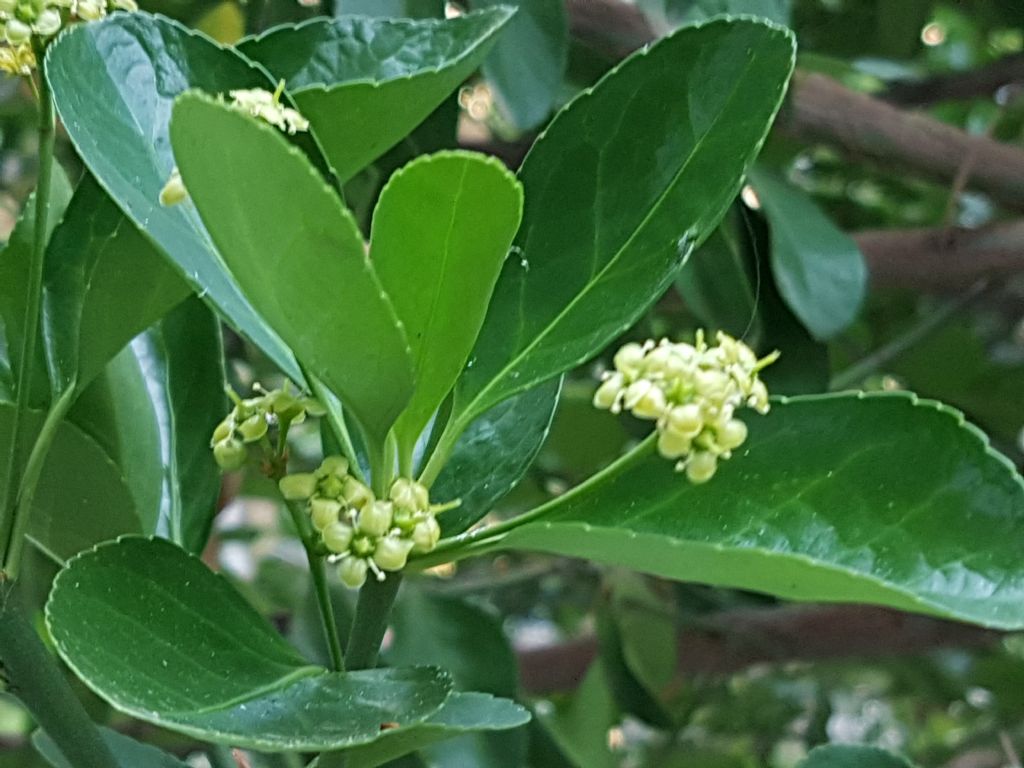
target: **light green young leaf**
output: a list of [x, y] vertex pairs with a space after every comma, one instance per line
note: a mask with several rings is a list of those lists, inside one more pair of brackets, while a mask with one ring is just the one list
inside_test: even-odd
[[855, 319], [865, 296], [867, 287], [867, 268], [857, 244], [831, 222], [805, 193], [764, 170], [753, 168], [748, 176], [757, 194], [771, 232], [771, 267], [780, 293], [796, 316], [801, 320], [815, 338], [825, 340], [841, 332]]
[[474, 345], [495, 284], [519, 224], [522, 208], [522, 190], [516, 179], [496, 160], [465, 152], [443, 152], [418, 158], [394, 174], [383, 190], [373, 216], [370, 250], [372, 263], [404, 329], [411, 348], [416, 389], [395, 427], [400, 455], [411, 456], [417, 439], [456, 381]]
[[384, 437], [408, 401], [413, 389], [412, 365], [404, 333], [366, 255], [364, 242], [349, 212], [301, 152], [291, 146], [277, 129], [197, 93], [181, 96], [174, 109], [171, 132], [181, 176], [221, 256], [250, 301], [308, 370], [335, 392], [377, 445], [383, 444]]
[[958, 412], [936, 403], [890, 393], [875, 395], [838, 395], [797, 398], [778, 403], [766, 417], [749, 417], [750, 438], [706, 485], [692, 485], [654, 452], [649, 441], [588, 484], [553, 501], [544, 517], [509, 533], [499, 546], [546, 551], [624, 566], [663, 577], [758, 591], [798, 600], [872, 603], [1005, 629], [1024, 628], [1024, 576], [1018, 566], [1024, 557], [1024, 480]]
[[87, 175], [77, 188], [64, 217], [49, 243], [44, 276], [43, 334], [53, 397], [70, 387], [82, 390], [133, 337], [142, 331], [190, 294], [188, 285], [91, 177]]
[[282, 26], [238, 44], [240, 52], [265, 66], [275, 77], [283, 78], [297, 107], [307, 119], [336, 176], [343, 183], [398, 142], [427, 117], [448, 95], [476, 70], [513, 11], [502, 6], [452, 19], [386, 19], [346, 16], [333, 19], [317, 19], [297, 25]]
[[413, 727], [438, 711], [448, 698], [452, 683], [445, 673], [429, 667], [372, 670], [338, 674], [308, 664], [222, 577], [212, 572], [197, 558], [162, 539], [125, 538], [83, 554], [71, 561], [56, 579], [46, 610], [47, 625], [61, 656], [85, 683], [114, 707], [141, 720], [203, 740], [269, 752], [334, 750], [373, 742], [381, 736], [381, 724], [394, 722]]
[[531, 150], [519, 174], [525, 190], [524, 222], [517, 240], [521, 256], [507, 261], [474, 353], [474, 365], [465, 371], [456, 390], [453, 428], [463, 427], [494, 404], [589, 359], [636, 320], [669, 284], [692, 245], [708, 235], [729, 206], [779, 107], [793, 64], [793, 40], [788, 30], [748, 20], [718, 20], [703, 26], [685, 29], [628, 59], [559, 114]]
[[46, 72], [64, 128], [88, 168], [125, 214], [169, 257], [185, 280], [226, 318], [231, 324], [264, 351], [290, 376], [298, 381], [300, 373], [288, 350], [246, 301], [218, 255], [193, 205], [161, 206], [159, 196], [175, 164], [169, 134], [169, 122], [174, 98], [193, 87], [215, 95], [242, 88], [274, 88], [266, 73], [233, 51], [168, 18], [141, 13], [113, 14], [98, 22], [74, 25], [47, 49]]

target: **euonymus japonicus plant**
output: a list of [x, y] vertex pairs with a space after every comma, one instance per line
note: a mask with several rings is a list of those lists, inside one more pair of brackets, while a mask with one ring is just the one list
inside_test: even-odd
[[[58, 766], [179, 765], [148, 746], [93, 726], [28, 618], [21, 555], [31, 546], [61, 566], [46, 607], [46, 627], [60, 657], [90, 689], [123, 713], [209, 744], [309, 755], [321, 768], [374, 766], [456, 736], [521, 727], [529, 713], [509, 699], [455, 687], [450, 672], [427, 663], [378, 667], [377, 655], [399, 587], [438, 565], [500, 550], [521, 549], [575, 556], [674, 579], [751, 589], [793, 599], [868, 602], [1003, 628], [1024, 628], [1024, 486], [1010, 464], [952, 409], [902, 394], [771, 398], [761, 375], [786, 348], [755, 354], [744, 342], [723, 334], [625, 344], [593, 387], [593, 404], [650, 428], [630, 452], [559, 497], [503, 522], [481, 522], [536, 458], [559, 399], [561, 374], [600, 355], [652, 305], [731, 205], [780, 105], [795, 58], [791, 34], [761, 21], [725, 18], [682, 30], [628, 59], [558, 112], [514, 176], [495, 160], [463, 150], [417, 155], [392, 173], [376, 162], [433, 112], [479, 65], [512, 13], [501, 6], [448, 20], [390, 21], [345, 16], [276, 28], [228, 48], [161, 16], [80, 3], [0, 5], [7, 36], [0, 67], [35, 84], [40, 112], [40, 182], [0, 259], [2, 516], [3, 594], [0, 646], [6, 680], [41, 725], [40, 747]], [[223, 470], [270, 478], [305, 554], [331, 665], [312, 664], [199, 557], [209, 533]], [[250, 341], [277, 366], [286, 384], [224, 395], [220, 322]], [[54, 108], [85, 168], [76, 185], [53, 159]], [[329, 592], [333, 582], [359, 591], [351, 628], [340, 632]], [[309, 462], [292, 447], [315, 419], [321, 431], [315, 458]], [[366, 200], [351, 182], [373, 166], [380, 185]]]

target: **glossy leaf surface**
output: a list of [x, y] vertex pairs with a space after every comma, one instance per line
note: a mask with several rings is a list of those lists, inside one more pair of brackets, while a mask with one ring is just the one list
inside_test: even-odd
[[465, 152], [446, 152], [420, 157], [394, 174], [383, 190], [373, 216], [370, 250], [372, 263], [406, 333], [411, 350], [416, 388], [395, 428], [400, 451], [411, 453], [414, 443], [456, 381], [473, 348], [495, 284], [519, 224], [522, 208], [522, 189], [512, 174], [497, 160]]
[[1007, 629], [1024, 627], [1024, 580], [1018, 567], [1024, 554], [1024, 482], [1007, 460], [990, 448], [982, 434], [947, 407], [901, 394], [866, 396], [845, 395], [798, 398], [776, 405], [767, 417], [749, 417], [750, 439], [705, 485], [692, 485], [652, 450], [650, 441], [584, 488], [555, 500], [545, 518], [512, 531], [501, 545], [583, 557], [676, 579], [748, 589], [800, 600], [873, 603]]
[[460, 498], [461, 505], [442, 514], [438, 519], [446, 536], [462, 532], [486, 515], [519, 481], [536, 458], [550, 430], [561, 388], [561, 378], [545, 383], [500, 403], [473, 421], [460, 437], [451, 456], [440, 473], [431, 490], [432, 497], [442, 502]]
[[161, 465], [160, 502], [154, 527], [145, 531], [168, 538], [189, 551], [199, 553], [205, 545], [217, 506], [221, 483], [221, 472], [214, 460], [209, 445], [213, 431], [228, 409], [224, 392], [223, 355], [220, 326], [216, 318], [202, 302], [193, 297], [176, 308], [153, 327], [132, 342], [131, 349], [139, 365], [154, 408], [159, 432]]
[[190, 294], [188, 285], [91, 177], [87, 176], [79, 185], [69, 206], [48, 247], [44, 285], [44, 332], [51, 387], [55, 395], [72, 386], [80, 388], [88, 384], [129, 341]]
[[382, 723], [416, 724], [438, 710], [448, 697], [451, 681], [442, 671], [424, 667], [335, 673], [310, 665], [224, 580], [175, 545], [160, 539], [127, 538], [80, 555], [58, 577], [46, 609], [48, 627], [63, 658], [92, 689], [117, 708], [140, 719], [208, 741], [267, 751], [327, 750], [371, 742], [380, 736]]
[[475, 7], [510, 5], [516, 8], [516, 13], [484, 62], [483, 72], [495, 91], [497, 106], [519, 130], [528, 130], [542, 124], [551, 113], [563, 91], [568, 49], [568, 22], [564, 3], [535, 0], [476, 0]]
[[[140, 528], [132, 495], [118, 468], [100, 446], [80, 429], [69, 423], [63, 423], [59, 428], [43, 467], [32, 510], [27, 533], [39, 547], [56, 560], [64, 560], [89, 547], [122, 534], [139, 532]], [[6, 455], [10, 448], [14, 405], [0, 402], [0, 455]], [[43, 413], [29, 411], [24, 432], [24, 452], [28, 451], [43, 422]]]
[[[153, 746], [135, 740], [128, 736], [107, 728], [101, 728], [102, 736], [117, 762], [117, 768], [188, 768], [188, 764]], [[33, 747], [55, 768], [74, 768], [64, 757], [51, 739], [41, 731], [37, 731], [32, 737]]]
[[164, 251], [187, 281], [222, 313], [232, 325], [267, 353], [289, 375], [297, 379], [300, 375], [288, 350], [248, 304], [219, 257], [193, 206], [187, 203], [169, 207], [160, 206], [159, 195], [175, 164], [169, 136], [169, 124], [174, 98], [193, 87], [215, 95], [239, 88], [274, 88], [266, 74], [238, 54], [167, 18], [142, 13], [113, 14], [98, 22], [74, 26], [48, 49], [46, 71], [64, 127], [88, 168], [121, 209]]
[[314, 20], [295, 26], [283, 26], [241, 43], [239, 49], [247, 56], [265, 66], [276, 78], [283, 78], [299, 110], [307, 118], [335, 174], [343, 183], [391, 147], [420, 123], [477, 68], [510, 15], [508, 8], [496, 8], [451, 19], [385, 19], [351, 16]]
[[456, 422], [463, 425], [492, 405], [588, 359], [635, 321], [666, 288], [692, 245], [708, 235], [731, 203], [746, 167], [757, 152], [777, 110], [793, 64], [793, 40], [786, 30], [747, 20], [721, 21], [686, 29], [631, 57], [559, 114], [531, 150], [519, 174], [525, 190], [524, 222], [516, 242], [520, 252], [506, 263], [475, 351], [475, 364], [465, 372], [456, 391]]
[[305, 366], [339, 396], [361, 425], [380, 443], [413, 392], [413, 372], [405, 336], [367, 256], [364, 243], [352, 216], [303, 155], [275, 128], [196, 93], [181, 98], [174, 110], [171, 132], [182, 177], [217, 247], [250, 300]]
[[511, 701], [481, 693], [453, 693], [441, 709], [421, 724], [402, 729], [388, 730], [376, 742], [340, 753], [323, 755], [316, 768], [374, 768], [409, 753], [449, 739], [479, 732], [511, 729], [525, 724], [530, 718], [528, 711]]
[[780, 293], [791, 309], [817, 340], [828, 339], [845, 329], [854, 319], [863, 301], [867, 286], [867, 269], [862, 254], [853, 239], [838, 229], [805, 193], [766, 171], [755, 169], [749, 174], [771, 231], [771, 267]]

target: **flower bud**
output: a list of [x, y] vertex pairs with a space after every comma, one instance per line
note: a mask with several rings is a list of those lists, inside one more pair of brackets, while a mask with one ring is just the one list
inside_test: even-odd
[[621, 373], [615, 373], [604, 380], [595, 393], [593, 400], [594, 406], [601, 409], [611, 409], [614, 405], [619, 397], [625, 385], [625, 379]]
[[97, 21], [105, 15], [105, 9], [101, 4], [92, 0], [78, 0], [75, 7], [75, 15], [79, 18], [85, 21]]
[[670, 459], [675, 459], [685, 455], [690, 452], [692, 444], [691, 439], [674, 431], [666, 430], [660, 432], [657, 443], [657, 447], [660, 454], [664, 457]]
[[683, 438], [691, 439], [701, 432], [704, 426], [704, 420], [699, 406], [693, 403], [675, 407], [669, 411], [667, 419], [667, 429]]
[[693, 484], [701, 484], [711, 480], [717, 469], [717, 458], [714, 453], [706, 451], [702, 451], [693, 454], [686, 462], [685, 469], [687, 477]]
[[617, 370], [628, 375], [633, 376], [637, 375], [644, 360], [645, 352], [641, 345], [634, 343], [629, 343], [620, 348], [614, 357], [614, 364]]
[[323, 461], [317, 471], [318, 476], [323, 477], [330, 476], [334, 476], [340, 479], [346, 479], [349, 468], [349, 463], [347, 459], [341, 456], [328, 456]]
[[353, 529], [348, 525], [341, 522], [333, 522], [325, 527], [322, 531], [323, 542], [329, 551], [339, 554], [347, 552], [353, 538]]
[[305, 500], [310, 498], [317, 490], [317, 479], [313, 473], [297, 473], [288, 475], [279, 480], [279, 489], [286, 500], [293, 501]]
[[373, 502], [373, 492], [364, 484], [352, 477], [348, 477], [344, 482], [343, 488], [341, 494], [347, 503], [351, 506], [361, 508], [369, 502]]
[[429, 493], [424, 485], [406, 478], [399, 478], [393, 484], [390, 493], [390, 497], [396, 507], [414, 511], [426, 510], [429, 506]]
[[8, 42], [13, 45], [17, 45], [29, 41], [31, 37], [32, 31], [28, 24], [16, 19], [9, 19], [5, 25], [5, 36]]
[[769, 408], [768, 393], [765, 385], [759, 378], [753, 382], [748, 400], [748, 404], [758, 412], [763, 415], [769, 412]]
[[230, 437], [234, 431], [233, 424], [230, 418], [227, 418], [219, 423], [214, 432], [211, 439], [211, 446], [223, 441]]
[[416, 524], [411, 537], [414, 546], [412, 551], [418, 553], [425, 553], [433, 550], [440, 538], [441, 532], [440, 526], [434, 517], [432, 516]]
[[243, 421], [237, 428], [239, 433], [246, 443], [256, 442], [266, 435], [268, 428], [268, 424], [265, 416], [261, 413], [256, 413]]
[[393, 515], [392, 503], [384, 501], [374, 501], [364, 505], [359, 512], [357, 526], [362, 533], [372, 536], [384, 536], [391, 527]]
[[667, 406], [667, 402], [664, 392], [657, 386], [647, 380], [643, 379], [631, 384], [627, 391], [625, 402], [626, 406], [631, 409], [634, 415], [640, 418], [651, 419], [660, 418]]
[[358, 589], [365, 583], [368, 569], [368, 564], [365, 559], [349, 556], [342, 560], [338, 568], [338, 575], [343, 584], [352, 589]]
[[109, 5], [114, 9], [132, 12], [138, 11], [138, 6], [135, 0], [108, 0]]
[[49, 37], [57, 33], [60, 29], [62, 25], [62, 19], [59, 11], [54, 8], [46, 8], [40, 14], [33, 27], [34, 31], [38, 34], [44, 37]]
[[216, 444], [213, 449], [215, 460], [222, 470], [227, 471], [233, 471], [239, 469], [244, 465], [247, 458], [248, 452], [245, 446], [241, 441], [234, 438], [230, 438]]
[[188, 193], [179, 172], [175, 167], [161, 191], [159, 197], [160, 204], [165, 207], [170, 207], [179, 204], [188, 198]]
[[413, 546], [413, 541], [392, 536], [385, 536], [378, 541], [373, 556], [373, 561], [384, 571], [398, 571], [405, 567], [408, 556]]
[[312, 523], [316, 529], [322, 531], [331, 524], [338, 522], [341, 512], [343, 508], [341, 503], [335, 500], [319, 497], [313, 497], [310, 502], [310, 512]]
[[743, 421], [736, 419], [729, 419], [721, 428], [717, 430], [717, 442], [725, 450], [730, 451], [738, 447], [744, 443], [748, 434], [748, 430], [746, 425]]
[[7, 17], [11, 16], [14, 12], [17, 5], [17, 0], [0, 0], [0, 15]]

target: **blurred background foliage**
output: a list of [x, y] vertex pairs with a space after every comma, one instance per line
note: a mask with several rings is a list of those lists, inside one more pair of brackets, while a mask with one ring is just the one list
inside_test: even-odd
[[[634, 47], [677, 26], [724, 13], [754, 14], [794, 28], [801, 48], [794, 96], [734, 209], [683, 269], [675, 286], [626, 338], [688, 337], [699, 327], [728, 330], [761, 350], [782, 349], [783, 361], [771, 371], [773, 391], [790, 394], [848, 388], [908, 389], [962, 408], [1019, 467], [1024, 453], [1024, 282], [1024, 198], [994, 193], [973, 177], [985, 160], [974, 152], [935, 159], [946, 171], [931, 172], [873, 134], [877, 125], [856, 110], [831, 116], [875, 148], [866, 152], [799, 130], [798, 83], [823, 74], [846, 95], [871, 94], [893, 120], [921, 119], [1024, 151], [1024, 3], [1014, 0], [574, 0], [505, 0], [520, 12], [477, 76], [396, 148], [348, 184], [345, 195], [364, 224], [386, 176], [415, 154], [457, 144], [494, 153], [514, 167], [550, 115]], [[386, 662], [440, 662], [464, 688], [522, 697], [537, 717], [520, 732], [452, 741], [398, 764], [484, 767], [793, 768], [820, 743], [870, 744], [901, 752], [917, 765], [968, 768], [1019, 766], [1024, 744], [1024, 639], [871, 609], [782, 606], [759, 595], [675, 584], [549, 557], [503, 555], [435, 573], [405, 589], [386, 642]], [[311, 595], [305, 593], [302, 552], [258, 477], [228, 484], [209, 557], [312, 658], [324, 656]], [[643, 429], [589, 407], [594, 381], [607, 357], [568, 375], [552, 432], [534, 469], [494, 512], [501, 516], [562, 492], [619, 454]], [[183, 21], [226, 43], [279, 23], [325, 14], [428, 17], [496, 4], [498, 0], [445, 3], [434, 0], [148, 0], [142, 7]], [[35, 178], [32, 96], [13, 80], [0, 82], [0, 238], [5, 239]], [[30, 725], [14, 702], [0, 700], [0, 766], [30, 768], [42, 764], [25, 742]], [[231, 335], [229, 369], [237, 388], [275, 381], [272, 365]], [[233, 756], [226, 752], [191, 757], [196, 765], [294, 768], [301, 757]], [[146, 727], [139, 735], [183, 756], [194, 746]], [[96, 718], [139, 731], [95, 699], [89, 700]], [[28, 565], [41, 594], [53, 573], [39, 557]], [[296, 445], [312, 462], [319, 447], [316, 433], [306, 432]], [[336, 594], [343, 632], [348, 595]], [[66, 144], [61, 160], [75, 162]]]

